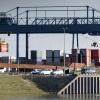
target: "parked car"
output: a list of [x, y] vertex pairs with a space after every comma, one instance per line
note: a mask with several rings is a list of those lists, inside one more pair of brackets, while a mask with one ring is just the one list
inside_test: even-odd
[[30, 72], [33, 74], [38, 74], [43, 70], [41, 69], [32, 69], [34, 70]]
[[53, 70], [51, 69], [45, 69], [43, 70], [38, 74], [43, 75], [50, 75]]
[[0, 73], [5, 73], [6, 72], [6, 68], [0, 68]]
[[85, 73], [91, 74], [96, 73], [95, 69], [87, 68], [82, 68], [81, 71], [82, 74], [87, 74]]
[[61, 69], [56, 69], [58, 70], [54, 70], [54, 71], [50, 73], [53, 75], [62, 75], [63, 74], [63, 70]]

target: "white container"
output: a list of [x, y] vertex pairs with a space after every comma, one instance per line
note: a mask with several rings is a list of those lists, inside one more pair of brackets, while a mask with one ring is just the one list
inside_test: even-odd
[[60, 63], [60, 58], [54, 58], [54, 62], [58, 63], [59, 61]]
[[15, 56], [11, 56], [10, 59], [10, 63], [15, 63], [16, 61], [16, 57]]
[[60, 50], [54, 50], [54, 57], [60, 57]]
[[46, 62], [50, 62], [49, 63], [53, 62], [53, 58], [48, 58], [47, 56], [46, 61]]
[[62, 50], [60, 50], [60, 55], [61, 57], [64, 56], [64, 51]]
[[47, 58], [50, 57], [52, 58], [53, 56], [53, 51], [51, 50], [46, 50], [46, 56]]

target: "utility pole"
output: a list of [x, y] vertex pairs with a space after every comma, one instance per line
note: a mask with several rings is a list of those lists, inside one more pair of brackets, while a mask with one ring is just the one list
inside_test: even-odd
[[68, 28], [63, 28], [64, 32], [64, 75], [65, 73], [65, 37], [66, 29]]

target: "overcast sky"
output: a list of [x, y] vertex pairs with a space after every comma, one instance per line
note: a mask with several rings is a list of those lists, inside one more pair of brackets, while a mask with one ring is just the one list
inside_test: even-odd
[[[16, 7], [18, 6], [22, 7], [20, 6], [84, 6], [88, 5], [99, 10], [100, 10], [100, 0], [0, 0], [0, 11], [3, 12], [7, 11]], [[46, 34], [41, 35], [39, 34], [37, 35], [35, 34], [31, 35], [29, 35], [29, 59], [30, 57], [30, 51], [33, 50], [41, 50], [43, 53], [43, 58], [45, 58], [46, 54], [45, 56], [46, 50], [64, 50], [64, 47], [63, 34], [48, 34], [50, 35]], [[0, 36], [2, 39], [6, 39], [4, 40], [9, 43], [9, 52], [7, 53], [1, 53], [0, 57], [1, 56], [16, 56], [16, 35], [14, 35], [12, 34], [9, 38], [8, 36], [3, 34], [4, 35], [0, 34]], [[86, 37], [79, 35], [79, 47], [82, 48], [89, 48], [96, 49], [93, 47], [91, 47], [92, 42], [93, 44], [93, 40], [97, 40], [98, 42], [99, 40], [99, 36], [97, 37], [93, 37], [86, 35]], [[72, 35], [66, 34], [66, 43], [65, 41], [66, 46], [65, 49], [66, 53], [71, 53], [72, 43]], [[25, 35], [20, 35], [20, 51], [19, 56], [24, 57], [25, 57]], [[100, 48], [100, 44], [98, 48], [99, 50]], [[76, 41], [75, 43], [75, 48], [76, 46]], [[10, 14], [13, 15], [13, 13]], [[98, 16], [100, 16], [99, 14]], [[90, 39], [94, 39], [92, 40]], [[89, 38], [86, 38], [87, 37]]]

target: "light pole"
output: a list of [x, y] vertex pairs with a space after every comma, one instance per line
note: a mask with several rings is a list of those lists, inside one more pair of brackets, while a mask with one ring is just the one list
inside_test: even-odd
[[67, 28], [63, 28], [64, 32], [64, 75], [65, 73], [65, 32]]

